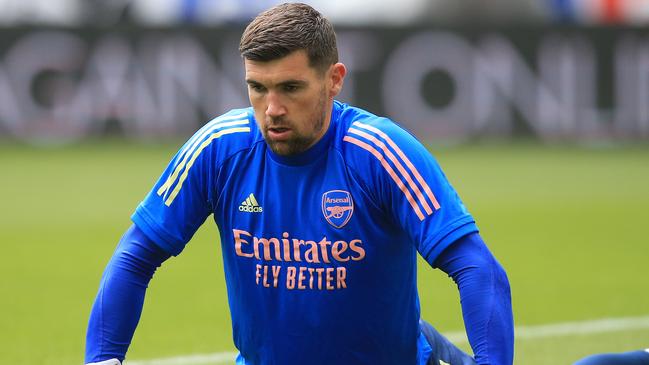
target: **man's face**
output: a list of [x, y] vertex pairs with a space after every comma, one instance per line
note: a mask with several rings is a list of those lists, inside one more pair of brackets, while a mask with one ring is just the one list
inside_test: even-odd
[[324, 74], [309, 66], [308, 58], [305, 51], [296, 51], [280, 59], [267, 62], [254, 61], [245, 59], [244, 63], [249, 96], [259, 127], [266, 142], [273, 152], [280, 155], [290, 155], [302, 152], [316, 143], [325, 133], [329, 125], [333, 98], [340, 90], [345, 71], [343, 64], [334, 64]]

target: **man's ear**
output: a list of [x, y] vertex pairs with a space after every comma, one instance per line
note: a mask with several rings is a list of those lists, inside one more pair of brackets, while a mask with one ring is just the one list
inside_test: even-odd
[[331, 83], [330, 92], [331, 97], [335, 97], [341, 92], [344, 82], [344, 78], [347, 72], [345, 64], [339, 62], [333, 65], [332, 66], [330, 72], [330, 79]]

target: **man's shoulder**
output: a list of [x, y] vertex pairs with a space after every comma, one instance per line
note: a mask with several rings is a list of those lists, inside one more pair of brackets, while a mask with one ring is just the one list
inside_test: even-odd
[[225, 113], [213, 118], [204, 124], [194, 135], [210, 136], [210, 138], [218, 139], [222, 136], [229, 135], [233, 135], [231, 139], [236, 140], [238, 139], [243, 140], [250, 139], [257, 130], [254, 118], [254, 113], [251, 107], [243, 108], [232, 109]]
[[392, 155], [402, 155], [404, 151], [411, 149], [414, 144], [419, 144], [419, 140], [390, 118], [379, 116], [360, 108], [346, 105], [342, 108], [340, 119], [342, 128], [339, 135], [340, 147], [346, 157], [352, 160], [356, 160], [359, 153], [366, 162], [367, 152], [375, 156], [381, 162], [379, 156], [388, 157]]
[[215, 155], [221, 160], [225, 159], [242, 150], [249, 149], [256, 141], [259, 133], [254, 118], [254, 114], [251, 108], [243, 108], [233, 109], [208, 121], [188, 140], [183, 148], [192, 150], [198, 152], [207, 149], [217, 152]]
[[351, 107], [341, 113], [341, 119], [345, 127], [340, 131], [339, 146], [342, 155], [348, 168], [354, 172], [356, 176], [368, 185], [379, 184], [392, 180], [400, 184], [412, 177], [410, 171], [414, 174], [431, 160], [432, 156], [416, 137], [389, 118], [376, 115], [358, 108]]

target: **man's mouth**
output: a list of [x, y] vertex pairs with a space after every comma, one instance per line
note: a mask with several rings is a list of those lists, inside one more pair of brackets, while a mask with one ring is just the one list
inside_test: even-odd
[[284, 127], [271, 127], [269, 128], [268, 129], [268, 136], [273, 139], [276, 140], [280, 140], [285, 139], [289, 136], [290, 132], [290, 128]]

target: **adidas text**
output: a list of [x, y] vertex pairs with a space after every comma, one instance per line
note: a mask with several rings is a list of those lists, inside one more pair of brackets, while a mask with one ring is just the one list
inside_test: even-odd
[[245, 212], [251, 212], [259, 213], [263, 212], [263, 208], [260, 206], [248, 206], [240, 205], [239, 208], [240, 211]]

